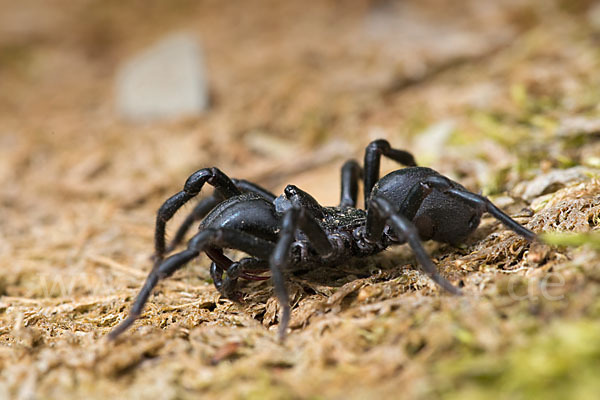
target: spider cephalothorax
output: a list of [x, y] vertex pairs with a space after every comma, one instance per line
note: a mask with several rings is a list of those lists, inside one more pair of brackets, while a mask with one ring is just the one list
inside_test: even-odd
[[[155, 264], [133, 305], [128, 317], [112, 330], [109, 337], [114, 339], [131, 325], [140, 314], [151, 292], [159, 280], [166, 278], [204, 252], [212, 261], [210, 272], [217, 290], [228, 299], [238, 300], [237, 279], [262, 280], [269, 278], [258, 274], [270, 270], [275, 292], [282, 309], [279, 325], [280, 338], [284, 338], [291, 311], [282, 272], [303, 266], [338, 265], [351, 258], [370, 256], [394, 244], [408, 243], [425, 273], [449, 293], [460, 294], [458, 289], [441, 276], [421, 244], [421, 240], [433, 240], [454, 244], [459, 243], [476, 229], [484, 212], [488, 212], [510, 229], [532, 242], [536, 235], [519, 224], [491, 203], [486, 197], [469, 192], [462, 186], [431, 169], [417, 166], [412, 155], [405, 151], [393, 149], [386, 140], [375, 140], [366, 147], [364, 169], [354, 160], [347, 161], [342, 168], [341, 201], [337, 207], [322, 207], [313, 197], [292, 185], [288, 185], [279, 197], [248, 181], [231, 179], [216, 168], [201, 169], [190, 176], [181, 191], [168, 199], [158, 210], [155, 231]], [[178, 230], [171, 244], [166, 248], [165, 237], [166, 222], [187, 202], [198, 194], [206, 182], [216, 189], [211, 196], [200, 201]], [[379, 179], [380, 159], [382, 155], [407, 166]], [[187, 248], [164, 259], [164, 255], [179, 245], [194, 222], [200, 220], [199, 230], [188, 243]], [[240, 250], [251, 256], [234, 262], [222, 253], [227, 248]], [[362, 176], [364, 181], [365, 210], [357, 208], [358, 183]]]

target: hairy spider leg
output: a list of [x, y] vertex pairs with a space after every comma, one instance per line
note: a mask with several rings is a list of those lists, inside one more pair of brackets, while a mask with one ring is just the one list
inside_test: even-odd
[[339, 207], [356, 207], [358, 195], [358, 184], [363, 173], [362, 169], [356, 160], [351, 159], [345, 162], [341, 170], [341, 191]]
[[242, 231], [222, 228], [218, 229], [208, 229], [198, 232], [188, 243], [188, 248], [167, 258], [151, 271], [136, 298], [127, 317], [109, 333], [108, 339], [113, 340], [130, 327], [140, 315], [152, 291], [159, 281], [168, 277], [178, 270], [182, 268], [191, 260], [199, 256], [200, 252], [208, 248], [233, 248], [262, 259], [268, 259], [273, 252], [274, 243], [268, 241]]
[[380, 167], [380, 160], [382, 155], [406, 166], [417, 166], [416, 162], [412, 154], [406, 151], [392, 148], [387, 140], [381, 139], [372, 142], [366, 147], [364, 159], [364, 192], [365, 208], [368, 209], [369, 203], [369, 198], [373, 187], [379, 179]]
[[390, 202], [382, 197], [377, 196], [371, 198], [367, 214], [367, 221], [365, 233], [365, 238], [371, 242], [380, 242], [385, 226], [389, 224], [393, 228], [396, 235], [401, 235], [400, 238], [407, 242], [413, 251], [423, 271], [437, 284], [450, 293], [457, 295], [461, 294], [460, 290], [454, 286], [439, 274], [435, 265], [422, 245], [417, 228], [409, 219], [398, 212]]
[[[187, 233], [194, 223], [203, 219], [216, 205], [225, 200], [218, 190], [215, 190], [211, 196], [199, 201], [192, 211], [185, 219], [177, 230], [175, 235], [165, 251], [167, 254], [176, 248], [184, 239]], [[258, 185], [248, 181], [240, 179], [231, 179], [235, 186], [242, 192], [251, 192], [257, 194], [271, 202], [275, 200], [276, 196], [274, 194]]]
[[188, 214], [177, 230], [175, 235], [165, 250], [165, 254], [167, 254], [174, 250], [184, 239], [187, 233], [194, 223], [202, 219], [218, 204], [224, 200], [216, 191], [212, 195], [199, 201], [190, 214]]
[[183, 190], [174, 195], [165, 201], [159, 209], [157, 213], [155, 231], [155, 263], [154, 268], [158, 267], [164, 256], [166, 250], [165, 237], [166, 224], [181, 207], [188, 201], [198, 195], [205, 183], [208, 183], [214, 187], [223, 198], [229, 198], [233, 196], [241, 194], [240, 190], [236, 187], [232, 180], [217, 168], [206, 168], [196, 171], [186, 180]]
[[236, 179], [232, 179], [232, 180], [238, 189], [245, 193], [247, 192], [251, 192], [259, 195], [268, 201], [273, 202], [277, 196], [268, 190], [259, 185], [249, 181], [242, 179]]

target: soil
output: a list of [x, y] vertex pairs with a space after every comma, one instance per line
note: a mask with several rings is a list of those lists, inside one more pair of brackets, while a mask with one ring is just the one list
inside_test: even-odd
[[[245, 2], [139, 1], [0, 0], [0, 393], [0, 398], [212, 398], [227, 399], [502, 398], [593, 399], [600, 390], [600, 261], [600, 74], [600, 7], [590, 1], [380, 1], [314, 2], [259, 0]], [[298, 185], [326, 206], [338, 203], [340, 166], [347, 158], [361, 159], [366, 145], [376, 137], [413, 152], [418, 161], [487, 196], [519, 222], [540, 234], [540, 241], [530, 244], [487, 215], [476, 233], [459, 247], [427, 242], [425, 246], [442, 274], [466, 293], [460, 297], [447, 295], [422, 273], [408, 246], [398, 246], [372, 258], [288, 278], [293, 316], [285, 343], [277, 341], [278, 308], [270, 281], [244, 283], [242, 304], [221, 298], [210, 280], [208, 259], [203, 256], [157, 286], [139, 320], [114, 343], [104, 337], [125, 316], [151, 265], [155, 212], [166, 198], [180, 189], [188, 175], [201, 167], [217, 166], [231, 176], [254, 181], [279, 194], [288, 182]], [[115, 109], [114, 80], [118, 67], [132, 55], [174, 30], [197, 34], [205, 51], [212, 107], [203, 115], [143, 124], [124, 121]], [[188, 205], [168, 225], [170, 235], [193, 206]], [[383, 172], [399, 168], [393, 162], [383, 161]]]

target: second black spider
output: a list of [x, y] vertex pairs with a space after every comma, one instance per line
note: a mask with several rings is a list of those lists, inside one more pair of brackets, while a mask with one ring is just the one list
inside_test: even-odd
[[[418, 167], [411, 153], [391, 148], [386, 140], [375, 140], [367, 146], [364, 159], [364, 171], [355, 160], [346, 161], [341, 170], [341, 200], [339, 206], [323, 207], [309, 194], [290, 184], [279, 197], [249, 181], [230, 179], [217, 168], [200, 169], [188, 178], [182, 190], [170, 198], [158, 209], [155, 232], [155, 264], [133, 305], [127, 318], [112, 330], [108, 337], [113, 339], [130, 327], [139, 316], [151, 292], [158, 282], [185, 266], [189, 261], [204, 253], [212, 260], [210, 274], [218, 291], [226, 298], [239, 301], [238, 279], [257, 280], [269, 279], [258, 274], [270, 270], [275, 294], [282, 308], [279, 324], [279, 336], [284, 338], [290, 316], [290, 310], [283, 272], [301, 268], [338, 265], [354, 257], [366, 257], [382, 251], [391, 245], [408, 243], [425, 273], [442, 288], [453, 294], [460, 294], [459, 290], [440, 275], [422, 245], [422, 239], [455, 244], [460, 243], [476, 229], [484, 212], [488, 212], [509, 228], [529, 241], [534, 240], [535, 234], [515, 221], [484, 197], [467, 191], [464, 187], [429, 168]], [[207, 182], [216, 189], [211, 196], [200, 201], [178, 230], [168, 248], [165, 241], [166, 224], [183, 205], [197, 195]], [[188, 243], [187, 248], [164, 259], [164, 255], [175, 249], [194, 222], [200, 220], [199, 230]], [[381, 155], [408, 166], [379, 178]], [[228, 248], [240, 250], [250, 256], [237, 261], [230, 260], [222, 251]], [[365, 210], [356, 208], [359, 179], [364, 179]]]

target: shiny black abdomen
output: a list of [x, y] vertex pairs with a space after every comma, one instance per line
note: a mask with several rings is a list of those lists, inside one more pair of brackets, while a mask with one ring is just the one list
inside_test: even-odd
[[277, 241], [281, 225], [280, 217], [276, 212], [273, 204], [257, 194], [251, 193], [245, 193], [225, 200], [217, 205], [204, 219], [200, 225], [200, 229], [207, 229], [212, 228], [217, 229], [222, 228], [248, 232], [260, 238], [273, 242]]
[[[423, 240], [432, 239], [436, 241], [457, 244], [461, 242], [476, 229], [479, 224], [483, 210], [470, 205], [463, 200], [443, 193], [434, 189], [424, 200], [412, 221], [416, 225]], [[437, 172], [427, 167], [410, 167], [395, 171], [381, 178], [374, 187], [371, 196], [380, 195], [399, 207], [404, 204], [412, 187], [421, 183], [430, 177], [442, 176]], [[465, 190], [463, 186], [453, 181], [450, 181], [453, 187]]]

